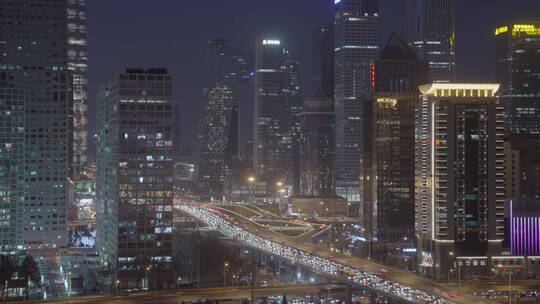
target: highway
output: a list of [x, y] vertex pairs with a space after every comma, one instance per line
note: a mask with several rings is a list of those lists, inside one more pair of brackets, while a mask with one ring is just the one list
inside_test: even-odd
[[461, 294], [435, 282], [410, 273], [382, 266], [367, 260], [335, 253], [320, 248], [304, 240], [295, 240], [265, 229], [259, 224], [233, 211], [211, 205], [193, 204], [176, 204], [177, 208], [199, 219], [218, 230], [222, 233], [247, 245], [302, 265], [314, 271], [336, 279], [377, 291], [386, 295], [413, 303], [428, 303], [485, 304], [493, 302], [475, 297], [468, 294]]
[[[45, 303], [70, 304], [174, 304], [183, 302], [189, 302], [211, 300], [236, 300], [236, 304], [240, 299], [251, 299], [251, 288], [248, 286], [237, 287], [193, 289], [170, 291], [159, 291], [137, 292], [126, 295], [116, 295], [88, 296], [58, 299], [25, 301], [24, 303]], [[317, 294], [326, 288], [320, 286], [295, 285], [291, 286], [270, 287], [262, 288], [254, 288], [253, 292], [255, 298], [260, 298], [286, 294], [288, 296], [303, 296], [311, 294]], [[21, 303], [20, 302], [7, 302], [10, 303]]]

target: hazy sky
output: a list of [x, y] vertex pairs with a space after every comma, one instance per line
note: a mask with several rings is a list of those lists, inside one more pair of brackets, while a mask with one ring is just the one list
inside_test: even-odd
[[[205, 62], [206, 40], [216, 38], [230, 38], [240, 47], [250, 51], [254, 50], [254, 40], [257, 35], [268, 33], [281, 33], [289, 39], [293, 54], [300, 59], [304, 94], [309, 95], [310, 88], [312, 32], [318, 26], [333, 21], [333, 0], [110, 0], [88, 0], [88, 22], [90, 118], [91, 132], [95, 131], [95, 99], [97, 87], [113, 75], [128, 67], [166, 67], [175, 78], [175, 102], [180, 103], [183, 109], [182, 126], [182, 145], [193, 144], [200, 111]], [[457, 68], [459, 81], [492, 81], [494, 67], [493, 30], [499, 24], [522, 20], [540, 20], [540, 0], [455, 0], [457, 4]], [[386, 41], [392, 31], [400, 31], [404, 20], [403, 0], [381, 0], [382, 42]], [[252, 98], [241, 102], [245, 133], [249, 134], [252, 111]]]

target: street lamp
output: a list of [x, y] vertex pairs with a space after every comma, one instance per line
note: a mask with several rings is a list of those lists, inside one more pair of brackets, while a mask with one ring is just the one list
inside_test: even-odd
[[369, 261], [371, 258], [371, 233], [368, 234], [368, 238], [366, 239], [366, 230], [367, 229], [363, 228], [361, 230], [365, 240], [366, 240], [367, 243], [367, 249], [368, 253], [367, 258]]
[[224, 272], [223, 270], [224, 276], [224, 281], [223, 285], [225, 288], [226, 284], [226, 277], [227, 267], [230, 265], [226, 262], [225, 261], [224, 268]]
[[71, 297], [72, 292], [72, 288], [71, 279], [72, 272], [70, 272], [72, 271], [68, 272], [68, 279], [67, 277], [68, 285], [68, 297]]
[[115, 284], [116, 282], [116, 292], [118, 295], [119, 291], [119, 288], [120, 280], [116, 280]]
[[[512, 271], [513, 273], [514, 269], [507, 268], [509, 269], [502, 269], [503, 272], [508, 272], [508, 276], [509, 294], [509, 303], [511, 304], [512, 302], [513, 293], [512, 290]], [[501, 264], [497, 265], [500, 267], [503, 267], [503, 265]], [[518, 269], [514, 271], [519, 271], [519, 269]]]
[[146, 268], [145, 275], [146, 285], [146, 289], [149, 290], [148, 274], [149, 270], [150, 270], [150, 266], [147, 266]]
[[248, 178], [248, 182], [250, 183], [251, 193], [253, 200], [255, 197], [255, 191], [254, 184], [256, 180], [255, 177], [251, 176], [249, 177]]
[[[458, 259], [456, 257], [455, 262], [457, 264], [458, 272], [458, 288], [461, 289], [461, 266], [460, 261], [456, 260]], [[456, 254], [452, 251], [449, 251], [449, 255], [452, 257]]]
[[[412, 259], [411, 257], [412, 266], [411, 264], [412, 269], [410, 269], [414, 272], [416, 271], [415, 267], [416, 263], [416, 254], [412, 254]], [[412, 251], [416, 248], [414, 242], [414, 238], [411, 238], [410, 241], [410, 246], [411, 252], [415, 252], [417, 251]], [[406, 236], [405, 235], [403, 239], [406, 242], [410, 239]]]

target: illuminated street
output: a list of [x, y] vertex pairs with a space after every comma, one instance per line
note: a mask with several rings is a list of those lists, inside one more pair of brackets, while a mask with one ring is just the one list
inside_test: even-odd
[[250, 246], [260, 250], [289, 260], [307, 267], [323, 275], [366, 287], [388, 295], [414, 303], [490, 303], [486, 300], [482, 300], [466, 294], [461, 294], [413, 274], [397, 270], [393, 270], [366, 260], [342, 255], [318, 248], [314, 245], [289, 239], [264, 229], [249, 219], [216, 206], [189, 204], [177, 204], [176, 207], [185, 212], [200, 219], [209, 225], [216, 228], [228, 237], [236, 239]]

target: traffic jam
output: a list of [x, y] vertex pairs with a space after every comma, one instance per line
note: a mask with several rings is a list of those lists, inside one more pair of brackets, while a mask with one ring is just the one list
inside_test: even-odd
[[352, 265], [346, 265], [332, 260], [326, 257], [315, 255], [311, 253], [266, 239], [246, 230], [241, 228], [237, 220], [233, 217], [212, 206], [192, 204], [178, 204], [177, 208], [199, 219], [229, 237], [240, 241], [249, 246], [302, 265], [311, 269], [317, 272], [347, 280], [359, 285], [365, 286], [392, 296], [400, 298], [413, 303], [440, 304], [445, 303], [444, 299], [426, 293], [383, 278], [377, 274], [363, 271]]

